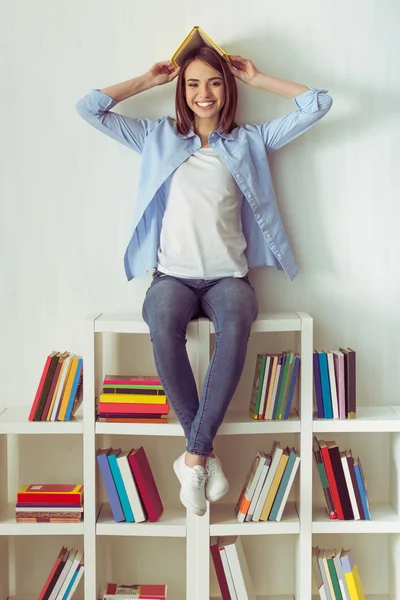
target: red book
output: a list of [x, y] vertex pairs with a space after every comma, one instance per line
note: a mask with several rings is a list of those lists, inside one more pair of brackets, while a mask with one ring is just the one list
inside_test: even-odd
[[56, 352], [54, 352], [48, 356], [45, 363], [39, 384], [37, 390], [31, 409], [28, 420], [33, 421], [34, 419], [34, 415], [36, 411], [39, 401], [40, 396], [49, 370], [50, 364], [52, 359]]
[[338, 520], [344, 520], [344, 516], [336, 482], [334, 472], [332, 467], [331, 460], [328, 447], [328, 444], [335, 442], [326, 442], [322, 440], [318, 440], [320, 445], [321, 453], [331, 493], [332, 499], [337, 516]]
[[165, 600], [167, 593], [167, 585], [150, 585], [124, 584], [126, 585], [108, 583], [103, 594], [103, 598], [110, 598], [127, 597], [136, 598], [140, 600]]
[[169, 404], [139, 404], [117, 403], [112, 403], [100, 402], [99, 405], [99, 412], [104, 413], [131, 414], [168, 414], [169, 410]]
[[83, 503], [83, 485], [57, 484], [30, 484], [22, 486], [17, 494], [17, 503], [30, 504], [28, 503], [53, 504], [72, 504], [74, 505]]
[[38, 598], [38, 600], [42, 600], [50, 585], [59, 565], [60, 565], [64, 555], [67, 550], [67, 547], [63, 546], [55, 562], [54, 563], [49, 575], [42, 589]]
[[215, 570], [221, 593], [222, 600], [231, 600], [231, 596], [229, 590], [219, 549], [218, 542], [218, 538], [214, 536], [211, 540], [210, 550], [214, 565]]
[[136, 450], [133, 449], [128, 455], [128, 461], [139, 491], [145, 509], [148, 515], [150, 523], [158, 520], [163, 511], [163, 506], [149, 463], [143, 447], [141, 447]]
[[137, 376], [115, 375], [106, 375], [104, 379], [104, 385], [142, 385], [147, 386], [151, 385], [160, 386], [162, 385], [158, 377], [159, 376]]

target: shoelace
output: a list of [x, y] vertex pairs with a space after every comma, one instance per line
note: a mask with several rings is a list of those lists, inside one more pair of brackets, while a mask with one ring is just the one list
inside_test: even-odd
[[218, 470], [218, 467], [216, 461], [207, 461], [206, 466], [206, 472], [208, 476], [211, 476], [216, 474]]
[[199, 471], [195, 468], [193, 468], [192, 471], [192, 480], [191, 485], [197, 489], [201, 489], [204, 485], [205, 483], [206, 475], [205, 471]]

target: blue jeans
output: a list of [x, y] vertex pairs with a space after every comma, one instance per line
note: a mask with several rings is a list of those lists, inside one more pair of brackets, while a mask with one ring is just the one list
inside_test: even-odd
[[[247, 277], [240, 278], [228, 277], [211, 280], [178, 278], [160, 273], [156, 268], [153, 275], [153, 280], [146, 294], [143, 306], [142, 315], [149, 327], [156, 369], [169, 400], [184, 430], [187, 452], [206, 457], [213, 450], [213, 441], [238, 384], [243, 369], [251, 326], [258, 313], [258, 305], [255, 292]], [[215, 330], [215, 346], [205, 379], [200, 400], [198, 396], [195, 380], [186, 349], [186, 332], [189, 321], [199, 317], [207, 317], [213, 322]]]

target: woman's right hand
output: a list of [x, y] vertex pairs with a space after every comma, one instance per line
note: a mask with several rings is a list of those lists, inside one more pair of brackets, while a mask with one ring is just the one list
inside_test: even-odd
[[152, 66], [148, 73], [154, 86], [162, 85], [170, 82], [178, 76], [180, 68], [175, 68], [171, 62], [172, 61], [162, 61], [157, 63]]

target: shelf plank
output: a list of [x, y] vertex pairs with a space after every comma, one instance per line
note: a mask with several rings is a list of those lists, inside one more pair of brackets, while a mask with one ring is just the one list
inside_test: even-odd
[[28, 420], [30, 407], [26, 406], [7, 407], [0, 415], [0, 434], [82, 434], [83, 428], [82, 410], [81, 408], [73, 418], [69, 421], [52, 422], [42, 421], [33, 422]]
[[118, 523], [114, 521], [109, 503], [103, 503], [100, 513], [97, 520], [96, 531], [96, 535], [129, 536], [166, 537], [186, 537], [186, 512], [183, 506], [164, 507], [164, 511], [159, 520], [154, 523], [147, 522], [141, 523], [128, 523], [124, 522]]
[[79, 523], [17, 523], [15, 519], [15, 506], [9, 503], [0, 513], [0, 535], [82, 535], [84, 527], [83, 522]]
[[[143, 320], [140, 312], [134, 312], [130, 313], [114, 313], [110, 314], [106, 313], [100, 315], [94, 322], [94, 331], [105, 333], [127, 333], [148, 334], [149, 330], [147, 325]], [[281, 313], [263, 313], [259, 314], [256, 320], [252, 325], [251, 332], [274, 332], [297, 331], [301, 331], [301, 319], [297, 313], [293, 312], [285, 312]], [[191, 334], [190, 327], [195, 332], [197, 320], [194, 320], [189, 323], [188, 330], [188, 335]], [[210, 321], [210, 332], [214, 333], [215, 331], [212, 323]]]
[[357, 521], [330, 520], [327, 515], [326, 507], [314, 507], [313, 512], [312, 533], [316, 534], [319, 533], [377, 533], [400, 533], [400, 516], [389, 503], [376, 504], [372, 503], [370, 507], [372, 521], [361, 520]]
[[237, 521], [235, 514], [233, 505], [217, 504], [211, 506], [210, 525], [210, 536], [217, 536], [242, 535], [258, 535], [299, 534], [300, 530], [300, 525], [297, 510], [294, 502], [288, 502], [285, 508], [281, 522], [249, 522], [241, 523]]
[[400, 432], [400, 407], [388, 406], [375, 406], [371, 407], [361, 406], [357, 406], [357, 419], [314, 419], [313, 424], [313, 431], [317, 433], [340, 432]]

